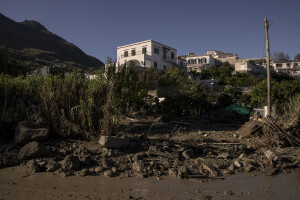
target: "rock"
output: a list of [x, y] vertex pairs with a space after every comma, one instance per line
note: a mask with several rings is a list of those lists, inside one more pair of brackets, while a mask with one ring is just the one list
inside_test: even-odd
[[112, 149], [117, 148], [115, 149], [119, 148], [126, 147], [129, 145], [130, 140], [128, 139], [112, 136], [101, 136], [98, 142], [101, 146], [108, 148], [114, 148]]
[[255, 170], [255, 167], [252, 165], [250, 164], [244, 167], [246, 172], [250, 172]]
[[231, 164], [228, 168], [230, 171], [234, 171], [235, 169], [235, 165]]
[[87, 169], [85, 168], [81, 170], [79, 174], [81, 176], [86, 176], [90, 174], [90, 171]]
[[188, 175], [188, 168], [186, 166], [182, 166], [180, 167], [179, 168], [177, 173], [177, 177], [181, 177], [185, 175]]
[[52, 172], [56, 171], [59, 167], [59, 164], [53, 160], [49, 160], [51, 161], [48, 161], [45, 167], [45, 170], [48, 172]]
[[116, 167], [112, 167], [111, 170], [114, 175], [117, 171], [117, 168]]
[[267, 159], [275, 161], [278, 161], [279, 158], [278, 157], [273, 151], [269, 150], [268, 150], [265, 152], [264, 153], [267, 158]]
[[245, 158], [246, 154], [243, 153], [239, 155], [239, 157], [240, 159]]
[[229, 153], [227, 152], [225, 153], [218, 154], [217, 158], [219, 158], [228, 159], [229, 155]]
[[41, 117], [40, 117], [36, 119], [35, 122], [36, 125], [41, 128], [44, 128], [48, 126], [47, 121], [45, 118]]
[[41, 169], [37, 162], [35, 160], [31, 160], [27, 162], [27, 166], [29, 167], [29, 172], [32, 174], [36, 173], [41, 171]]
[[15, 130], [14, 143], [20, 145], [24, 145], [33, 141], [42, 142], [44, 142], [48, 140], [49, 136], [49, 130], [46, 128], [39, 128], [39, 126], [34, 123], [30, 121], [21, 121], [17, 126]]
[[143, 153], [138, 153], [133, 156], [132, 160], [135, 161], [141, 160], [148, 155], [145, 154], [147, 153], [141, 152]]
[[80, 168], [80, 161], [78, 157], [77, 156], [73, 156], [67, 155], [63, 161], [61, 163], [63, 169], [68, 170], [76, 170]]
[[104, 172], [104, 176], [108, 177], [112, 177], [113, 174], [111, 170], [108, 170]]
[[142, 160], [137, 160], [139, 161], [135, 161], [132, 165], [132, 169], [137, 172], [140, 173], [142, 173], [143, 172], [144, 164]]
[[233, 195], [233, 192], [230, 190], [225, 190], [224, 194], [227, 195]]
[[94, 170], [96, 174], [97, 172], [97, 174], [102, 172], [103, 168], [101, 167], [96, 167]]
[[185, 159], [190, 159], [194, 158], [194, 151], [191, 149], [188, 150], [183, 152], [182, 155]]
[[169, 169], [168, 171], [168, 175], [175, 178], [177, 177], [177, 172], [173, 169]]
[[146, 176], [146, 175], [142, 173], [139, 173], [135, 176], [138, 178], [145, 178]]
[[237, 168], [239, 168], [243, 165], [238, 161], [235, 161], [234, 164]]
[[218, 176], [218, 172], [211, 166], [204, 164], [202, 165], [203, 169], [204, 169], [210, 173], [211, 175], [215, 177]]
[[42, 157], [48, 154], [48, 150], [44, 145], [39, 143], [35, 141], [27, 144], [20, 150], [18, 157], [19, 160], [24, 160], [33, 159], [38, 157]]

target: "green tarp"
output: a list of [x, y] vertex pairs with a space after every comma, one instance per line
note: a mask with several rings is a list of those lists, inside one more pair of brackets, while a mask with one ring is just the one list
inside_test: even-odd
[[249, 109], [245, 106], [244, 106], [238, 101], [233, 104], [229, 106], [224, 109], [225, 112], [233, 112], [233, 111], [238, 113], [242, 115], [249, 115], [250, 113]]

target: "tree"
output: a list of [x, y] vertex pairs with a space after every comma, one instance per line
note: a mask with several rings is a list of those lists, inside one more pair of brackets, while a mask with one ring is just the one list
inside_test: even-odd
[[277, 63], [278, 62], [289, 62], [290, 60], [290, 58], [288, 54], [281, 51], [277, 51], [279, 52], [274, 52], [272, 57], [273, 61]]
[[294, 58], [295, 63], [296, 62], [300, 62], [300, 54], [297, 54]]

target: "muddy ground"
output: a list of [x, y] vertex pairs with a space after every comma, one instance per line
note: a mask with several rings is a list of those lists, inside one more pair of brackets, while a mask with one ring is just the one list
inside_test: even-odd
[[[127, 137], [129, 144], [125, 147], [111, 149], [102, 146], [96, 141], [88, 141], [57, 139], [51, 139], [42, 144], [47, 148], [47, 153], [32, 159], [20, 156], [21, 147], [8, 142], [0, 145], [0, 176], [0, 199], [21, 199], [21, 194], [25, 194], [25, 199], [41, 195], [39, 199], [48, 199], [52, 197], [58, 199], [64, 198], [71, 199], [121, 199], [125, 198], [138, 199], [191, 199], [229, 198], [244, 199], [259, 199], [257, 193], [264, 195], [262, 199], [281, 199], [287, 195], [291, 199], [298, 199], [299, 195], [300, 151], [299, 147], [284, 146], [266, 147], [261, 141], [260, 137], [253, 135], [245, 135], [244, 129], [240, 129], [243, 123], [235, 124], [228, 122], [217, 123], [215, 122], [191, 120], [162, 122], [161, 120], [149, 120], [145, 121], [127, 118], [125, 127], [117, 133], [118, 137]], [[204, 188], [210, 188], [208, 193]]]

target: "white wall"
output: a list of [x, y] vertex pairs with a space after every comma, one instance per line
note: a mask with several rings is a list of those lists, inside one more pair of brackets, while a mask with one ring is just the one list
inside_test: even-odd
[[[157, 65], [157, 69], [163, 70], [165, 65], [167, 69], [175, 65], [176, 65], [177, 59], [177, 50], [175, 49], [154, 41], [152, 40], [148, 40], [124, 46], [122, 46], [117, 48], [117, 65], [120, 65], [126, 63], [124, 62], [135, 60], [135, 62], [138, 66], [145, 67], [154, 67], [154, 64], [156, 61]], [[144, 46], [148, 49], [146, 54], [142, 54], [142, 50]], [[164, 58], [164, 53], [163, 49], [168, 49], [166, 56], [167, 59]], [[131, 52], [134, 48], [136, 51], [136, 55], [134, 56], [131, 55]], [[159, 54], [154, 53], [154, 48], [160, 49], [159, 50]], [[128, 50], [128, 57], [124, 57], [124, 52]], [[174, 53], [174, 59], [171, 58], [171, 53]]]

